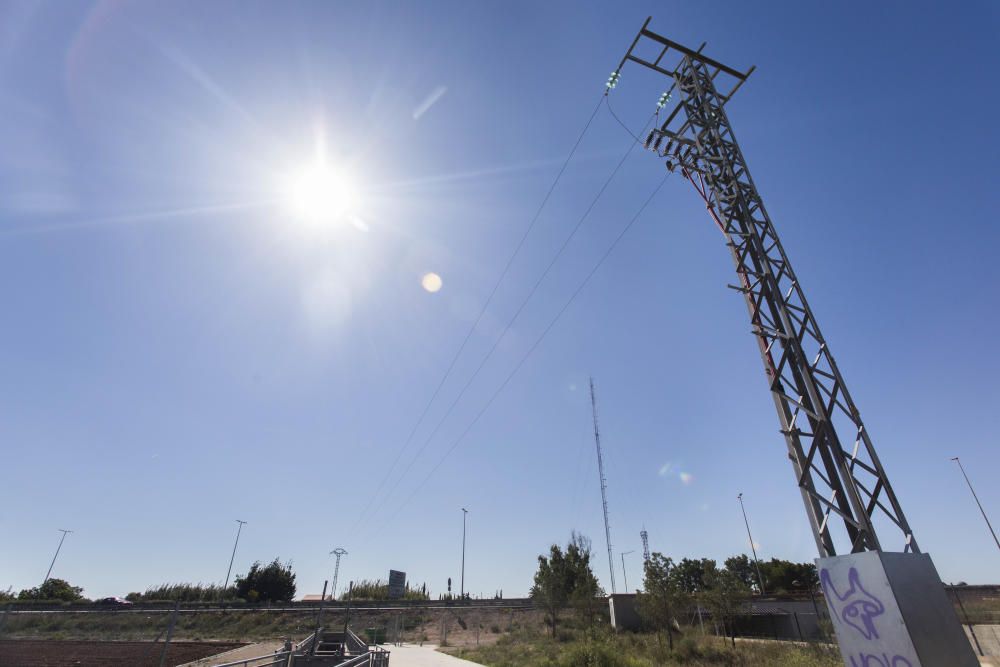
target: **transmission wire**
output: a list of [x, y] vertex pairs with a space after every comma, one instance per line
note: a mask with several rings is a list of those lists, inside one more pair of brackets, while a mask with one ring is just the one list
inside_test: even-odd
[[353, 533], [362, 522], [369, 509], [393, 473], [403, 454], [411, 443], [414, 436], [453, 370], [457, 362], [487, 310], [498, 290], [537, 222], [542, 212], [585, 136], [605, 99], [602, 95], [575, 142], [526, 229], [505, 265], [482, 307], [476, 319], [469, 329], [446, 369], [444, 374], [429, 398], [417, 420], [382, 480], [360, 514], [351, 531]]
[[[606, 190], [636, 146], [636, 142], [630, 142], [628, 149], [616, 165], [558, 250], [523, 300], [500, 334], [448, 408], [427, 437], [419, 450], [406, 466], [396, 482], [402, 481], [429, 445], [441, 427], [451, 414], [478, 375], [489, 360], [552, 269], [561, 257]], [[391, 489], [375, 509], [374, 514], [378, 513], [392, 494]], [[653, 119], [655, 115], [647, 121], [646, 128]], [[608, 97], [603, 97], [605, 103]]]
[[445, 461], [455, 450], [490, 407], [498, 396], [520, 370], [527, 360], [582, 291], [655, 197], [669, 177], [668, 173], [660, 182], [625, 226], [572, 294], [508, 375], [465, 429], [419, 484], [387, 520], [380, 525], [379, 531], [394, 519], [401, 509], [407, 505], [426, 484]]

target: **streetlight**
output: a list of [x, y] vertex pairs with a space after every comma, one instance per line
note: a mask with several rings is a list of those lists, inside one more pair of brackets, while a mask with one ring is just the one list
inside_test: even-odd
[[58, 555], [61, 549], [63, 543], [67, 534], [73, 532], [72, 530], [58, 529], [62, 534], [61, 538], [56, 551], [45, 578], [43, 584], [49, 580], [50, 576]]
[[466, 528], [466, 517], [468, 513], [467, 509], [463, 507], [462, 509], [463, 515], [463, 528], [462, 551], [461, 581], [460, 588], [460, 599], [464, 599], [464, 576], [465, 554]]
[[761, 595], [765, 595], [765, 588], [757, 556], [744, 505], [742, 499], [743, 494], [742, 492], [738, 494], [738, 498], [744, 518], [753, 555], [758, 576], [758, 580], [760, 585]]
[[339, 547], [330, 552], [330, 555], [335, 555], [336, 559], [336, 563], [331, 594], [331, 602], [336, 600], [335, 592], [336, 593], [337, 582], [341, 557], [349, 553], [344, 549]]
[[627, 592], [629, 589], [627, 583], [627, 574], [625, 566], [624, 556], [628, 554], [634, 553], [634, 550], [629, 550], [631, 551], [621, 552], [621, 556], [623, 572], [625, 584], [625, 591]]
[[957, 463], [972, 493], [977, 504], [998, 548], [1000, 548], [1000, 541], [989, 520], [967, 475], [964, 470], [959, 457], [952, 457], [952, 460]]
[[225, 593], [228, 587], [228, 583], [230, 576], [241, 531], [244, 524], [249, 523], [246, 521], [236, 519], [239, 525], [239, 526], [231, 558], [231, 560], [224, 585], [220, 594], [220, 602], [224, 600]]

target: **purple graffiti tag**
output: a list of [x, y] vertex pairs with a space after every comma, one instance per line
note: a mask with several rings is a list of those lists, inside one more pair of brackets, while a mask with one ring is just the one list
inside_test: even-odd
[[[824, 593], [844, 622], [858, 630], [868, 641], [879, 636], [872, 619], [876, 616], [883, 614], [885, 610], [883, 603], [877, 598], [866, 591], [861, 585], [857, 569], [852, 567], [849, 571], [848, 580], [850, 587], [842, 594], [838, 593], [832, 582], [828, 569], [823, 569], [821, 573], [821, 581]], [[833, 600], [839, 601], [839, 611]]]

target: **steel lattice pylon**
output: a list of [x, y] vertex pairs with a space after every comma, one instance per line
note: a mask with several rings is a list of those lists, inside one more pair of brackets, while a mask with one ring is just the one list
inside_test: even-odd
[[[743, 294], [796, 477], [821, 558], [837, 554], [837, 542], [846, 542], [842, 552], [882, 551], [873, 521], [884, 516], [903, 533], [903, 551], [920, 551], [862, 421], [800, 286], [752, 179], [724, 109], [727, 102], [754, 69], [742, 73], [648, 30], [648, 18], [608, 85], [613, 87], [625, 62], [635, 62], [670, 77], [673, 85], [661, 99], [661, 107], [676, 90], [679, 102], [666, 119], [646, 137], [646, 146], [665, 159], [668, 168], [684, 175], [705, 200], [710, 213], [725, 236], [740, 283], [730, 286]], [[726, 95], [718, 93], [716, 82], [728, 78], [734, 85]], [[846, 535], [832, 531], [831, 518], [841, 518]]]

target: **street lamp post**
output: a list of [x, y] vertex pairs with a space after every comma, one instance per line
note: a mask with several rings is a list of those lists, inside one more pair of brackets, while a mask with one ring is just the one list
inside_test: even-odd
[[235, 557], [236, 550], [243, 525], [247, 523], [247, 521], [240, 520], [236, 520], [239, 525], [237, 534], [231, 558], [231, 560], [224, 585], [220, 594], [220, 601], [224, 601], [225, 593], [228, 587], [228, 583]]
[[742, 499], [743, 494], [742, 492], [738, 494], [738, 498], [747, 530], [748, 536], [754, 559], [761, 593], [762, 596], [766, 594], [763, 580], [755, 547], [744, 506]]
[[629, 589], [627, 583], [627, 574], [625, 566], [624, 556], [628, 554], [634, 553], [634, 549], [629, 551], [623, 552], [620, 554], [622, 562], [623, 573], [625, 585], [625, 590], [627, 593]]
[[970, 489], [974, 498], [999, 550], [1000, 548], [1000, 540], [997, 536], [973, 487], [960, 461], [959, 457], [953, 457], [951, 460], [955, 461], [958, 465]]
[[58, 529], [62, 534], [61, 538], [45, 578], [43, 584], [49, 580], [50, 576], [58, 555], [60, 551], [64, 541], [67, 534], [73, 532], [72, 530]]
[[468, 512], [467, 508], [462, 508], [463, 516], [463, 528], [462, 551], [461, 579], [460, 590], [460, 599], [464, 599], [464, 577], [465, 555], [466, 527], [466, 519]]
[[341, 557], [349, 553], [344, 549], [339, 547], [330, 552], [331, 555], [335, 555], [336, 559], [335, 571], [333, 579], [331, 594], [331, 601], [336, 601], [336, 590], [339, 573], [339, 569]]

